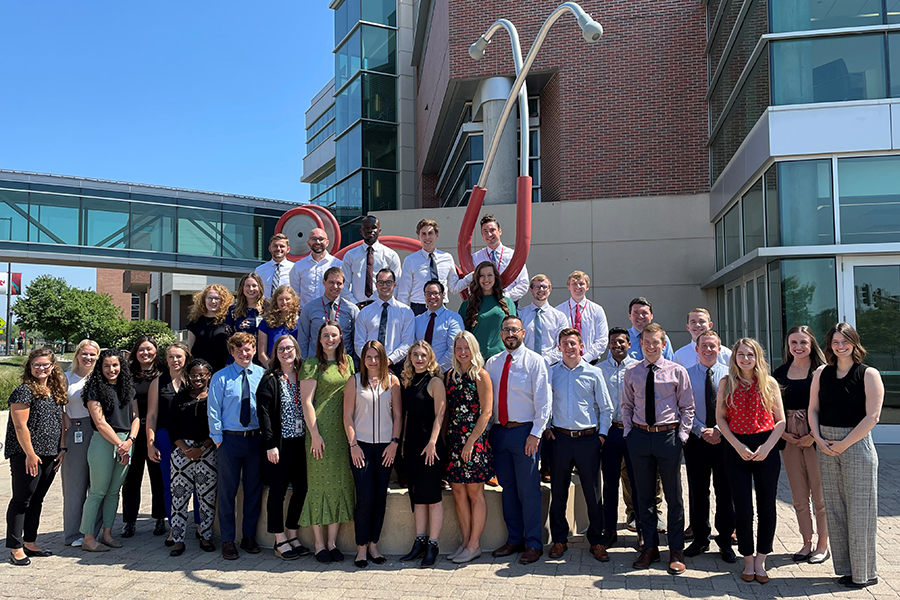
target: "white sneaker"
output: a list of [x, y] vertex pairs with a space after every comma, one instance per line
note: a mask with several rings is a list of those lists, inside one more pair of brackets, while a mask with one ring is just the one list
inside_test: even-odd
[[81, 547], [85, 538], [82, 537], [69, 544], [73, 547]]

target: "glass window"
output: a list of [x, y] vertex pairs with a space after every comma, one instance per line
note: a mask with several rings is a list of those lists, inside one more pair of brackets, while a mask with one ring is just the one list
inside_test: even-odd
[[746, 254], [757, 248], [765, 246], [764, 229], [763, 184], [760, 178], [742, 198], [743, 212], [744, 253]]
[[79, 241], [80, 201], [78, 197], [39, 193], [31, 192], [30, 197], [30, 208], [29, 241], [34, 242], [79, 245]]
[[341, 134], [352, 124], [356, 122], [361, 116], [361, 97], [362, 77], [358, 77], [341, 91], [335, 99], [336, 114], [335, 127], [336, 134]]
[[339, 49], [335, 51], [335, 88], [340, 89], [359, 70], [361, 61], [360, 46], [359, 40], [361, 35], [360, 30], [357, 30]]
[[388, 172], [364, 170], [365, 192], [365, 203], [364, 212], [384, 210], [395, 210], [397, 206], [397, 174]]
[[361, 48], [362, 52], [362, 63], [361, 68], [365, 70], [391, 74], [396, 74], [396, 31], [379, 27], [362, 26]]
[[767, 246], [781, 246], [780, 225], [778, 203], [776, 165], [772, 165], [766, 172], [764, 176], [765, 188], [765, 207]]
[[772, 33], [877, 25], [882, 23], [882, 0], [831, 0], [827, 2], [820, 0], [774, 0], [770, 2], [771, 28]]
[[887, 12], [887, 23], [891, 24], [896, 23], [900, 23], [900, 0], [886, 0]]
[[866, 363], [880, 370], [885, 384], [884, 406], [882, 413], [882, 422], [895, 423], [900, 422], [900, 355], [900, 342], [896, 332], [900, 329], [900, 266], [892, 265], [882, 266], [862, 266], [854, 268], [855, 307], [857, 328], [863, 345], [867, 351]]
[[745, 285], [745, 289], [747, 304], [747, 334], [755, 339], [759, 339], [759, 334], [756, 328], [756, 297], [754, 279], [749, 279]]
[[221, 212], [183, 207], [177, 207], [178, 224], [177, 231], [177, 252], [181, 253], [208, 256], [221, 256]]
[[735, 288], [731, 288], [727, 290], [726, 310], [729, 312], [727, 320], [726, 318], [727, 327], [725, 333], [727, 341], [727, 345], [732, 346], [736, 339], [735, 334], [736, 329], [735, 324], [734, 304], [735, 294]]
[[357, 124], [344, 135], [336, 140], [336, 157], [335, 161], [336, 171], [336, 177], [340, 179], [360, 168], [361, 166], [362, 124]]
[[714, 73], [721, 58], [728, 40], [736, 23], [739, 12], [743, 3], [741, 0], [722, 0], [722, 18], [715, 32], [709, 52], [710, 66], [710, 72]]
[[[725, 298], [725, 287], [720, 287], [716, 289], [717, 307], [717, 313], [714, 318], [714, 324], [723, 325], [727, 323], [726, 317]], [[725, 337], [725, 330], [718, 327], [716, 327], [721, 336]], [[723, 346], [727, 345], [727, 340], [722, 338], [722, 344]]]
[[366, 119], [395, 123], [397, 119], [396, 109], [397, 101], [396, 89], [397, 85], [397, 78], [378, 74], [367, 73], [362, 76], [362, 88], [361, 105], [362, 117]]
[[900, 97], [900, 34], [894, 33], [888, 35], [889, 45], [889, 54], [890, 76], [891, 85], [890, 94], [892, 98]]
[[395, 27], [396, 25], [396, 0], [361, 0], [361, 20], [374, 23]]
[[27, 241], [28, 231], [28, 193], [23, 191], [16, 191], [0, 189], [0, 240], [11, 241]]
[[[335, 197], [336, 203], [332, 211], [339, 223], [343, 223], [357, 217], [362, 214], [363, 201], [362, 178], [362, 172], [357, 172], [356, 174], [338, 184], [335, 188]], [[359, 239], [359, 234], [357, 234], [355, 239]], [[358, 225], [354, 229], [359, 230]], [[341, 230], [343, 236], [344, 229]]]
[[[711, 121], [715, 123], [719, 118], [746, 65], [754, 51], [761, 36], [768, 32], [766, 0], [752, 0], [745, 15], [740, 22], [736, 36], [723, 65], [713, 93], [710, 98]], [[740, 9], [741, 2], [734, 2]], [[715, 74], [715, 69], [709, 75]], [[713, 64], [712, 69], [718, 68]], [[723, 39], [717, 36], [717, 40]]]
[[827, 332], [837, 321], [837, 304], [835, 258], [817, 258], [815, 259], [794, 259], [781, 261], [781, 282], [783, 315], [782, 332], [796, 325], [810, 325], [818, 340], [824, 340]]
[[725, 215], [724, 217], [725, 265], [731, 264], [742, 256], [740, 248], [740, 219], [739, 204], [735, 204]]
[[777, 178], [776, 182], [778, 203], [777, 212], [777, 220], [780, 227], [780, 245], [785, 246], [816, 245], [829, 245], [834, 243], [834, 225], [833, 220], [831, 161], [825, 160], [779, 162], [777, 166]]
[[144, 250], [162, 252], [175, 252], [175, 208], [170, 206], [163, 206], [138, 203], [132, 203], [131, 248], [137, 250]]
[[818, 38], [788, 41], [772, 42], [772, 86], [773, 104], [780, 105], [886, 98], [886, 77], [884, 35], [878, 34]]
[[129, 203], [117, 200], [107, 200], [91, 198], [82, 198], [82, 214], [84, 221], [85, 245], [92, 246], [114, 248], [123, 248], [128, 247], [129, 222]]
[[222, 244], [223, 256], [228, 257], [263, 260], [263, 250], [262, 245], [263, 241], [264, 217], [258, 216], [249, 217], [248, 215], [228, 212], [222, 212]]
[[334, 44], [337, 45], [357, 23], [360, 19], [360, 0], [345, 0], [334, 10]]
[[366, 122], [363, 124], [362, 163], [363, 167], [380, 169], [397, 170], [397, 126]]
[[735, 336], [734, 341], [746, 335], [744, 329], [743, 306], [743, 299], [742, 286], [738, 284], [734, 289], [734, 309], [733, 311], [735, 327]]
[[[759, 335], [758, 340], [768, 354], [769, 343], [768, 334], [768, 320], [766, 308], [766, 292], [765, 275], [757, 277], [756, 284], [758, 315], [758, 319]], [[771, 363], [771, 355], [770, 357], [770, 365]]]
[[783, 309], [780, 261], [775, 261], [768, 264], [768, 296], [769, 310], [770, 336], [772, 347], [781, 346], [783, 337], [783, 323], [785, 318]]
[[715, 234], [716, 256], [716, 271], [720, 270], [725, 266], [724, 251], [725, 238], [724, 237], [724, 219], [721, 219], [715, 223]]
[[900, 156], [841, 159], [838, 162], [840, 197], [841, 239], [842, 244], [900, 242]]

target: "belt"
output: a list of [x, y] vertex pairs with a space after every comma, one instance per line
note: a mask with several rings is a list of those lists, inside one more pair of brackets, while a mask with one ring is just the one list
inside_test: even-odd
[[681, 423], [673, 423], [655, 426], [650, 426], [634, 423], [633, 426], [638, 428], [652, 433], [670, 431], [675, 429], [679, 427]]
[[612, 421], [611, 424], [612, 427], [616, 427], [622, 429], [624, 428], [624, 424], [622, 422], [616, 421]]
[[501, 425], [502, 427], [507, 428], [516, 428], [525, 425], [532, 425], [532, 423], [524, 422], [519, 422], [507, 421], [506, 425]]
[[253, 437], [260, 434], [261, 432], [258, 428], [253, 430], [241, 431], [234, 431], [224, 430], [222, 434], [227, 434], [239, 437]]
[[374, 302], [374, 300], [368, 300], [357, 303], [357, 308], [361, 309], [365, 307]]
[[577, 438], [590, 435], [596, 435], [598, 430], [597, 427], [592, 427], [587, 429], [579, 430], [570, 430], [554, 426], [552, 428], [553, 432], [563, 434], [568, 436], [572, 438]]

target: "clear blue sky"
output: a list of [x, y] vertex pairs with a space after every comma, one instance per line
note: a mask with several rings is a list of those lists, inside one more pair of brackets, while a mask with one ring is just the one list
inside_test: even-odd
[[[308, 198], [308, 185], [300, 182], [305, 144], [305, 112], [313, 95], [333, 76], [333, 18], [327, 0], [269, 0], [255, 3], [230, 0], [130, 2], [103, 0], [80, 2], [52, 0], [35, 2], [0, 1], [0, 161], [0, 168], [80, 176], [265, 197], [304, 203]], [[80, 287], [93, 287], [86, 269], [69, 282]], [[44, 266], [21, 269], [26, 275], [52, 271]]]

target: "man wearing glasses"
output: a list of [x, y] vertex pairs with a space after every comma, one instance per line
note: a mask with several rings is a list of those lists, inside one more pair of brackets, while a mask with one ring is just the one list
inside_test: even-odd
[[361, 355], [363, 347], [368, 340], [378, 340], [385, 348], [391, 370], [399, 377], [405, 359], [410, 347], [415, 340], [414, 315], [409, 307], [393, 298], [396, 281], [394, 272], [390, 269], [380, 269], [376, 276], [376, 284], [378, 299], [362, 309], [357, 317], [355, 325], [354, 345], [357, 357]]
[[324, 275], [331, 267], [342, 267], [342, 261], [328, 253], [329, 239], [326, 231], [320, 228], [315, 228], [309, 234], [307, 245], [310, 250], [309, 254], [295, 263], [290, 272], [290, 285], [298, 295], [300, 300], [300, 310], [310, 302], [322, 296], [324, 292]]
[[464, 325], [461, 317], [456, 312], [449, 310], [444, 306], [445, 290], [443, 283], [438, 280], [431, 280], [424, 285], [423, 290], [426, 307], [426, 311], [415, 318], [415, 341], [424, 340], [432, 346], [437, 361], [443, 372], [449, 371], [452, 366], [454, 340], [457, 334], [464, 330]]
[[541, 497], [538, 461], [541, 437], [550, 419], [551, 390], [546, 363], [541, 356], [523, 345], [525, 331], [521, 320], [515, 316], [506, 316], [501, 325], [501, 333], [506, 351], [493, 356], [485, 366], [496, 392], [494, 396], [490, 441], [493, 448], [495, 470], [502, 489], [503, 513], [508, 532], [508, 541], [492, 553], [494, 557], [503, 557], [522, 552], [519, 562], [526, 565], [535, 562], [543, 555]]
[[549, 305], [548, 300], [552, 292], [552, 285], [550, 280], [545, 274], [538, 274], [531, 279], [530, 290], [533, 300], [531, 304], [519, 310], [519, 315], [522, 321], [525, 332], [524, 343], [526, 347], [541, 355], [549, 366], [561, 360], [561, 353], [557, 342], [559, 334], [562, 330], [570, 326], [566, 315], [557, 309]]

